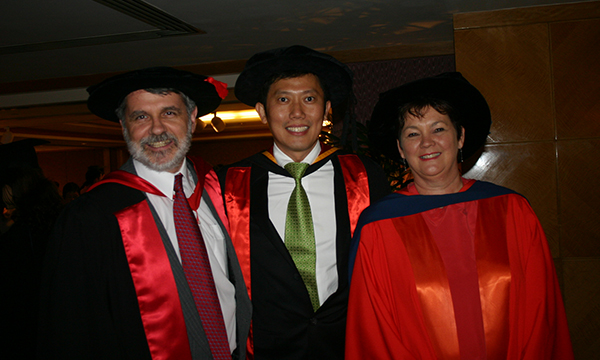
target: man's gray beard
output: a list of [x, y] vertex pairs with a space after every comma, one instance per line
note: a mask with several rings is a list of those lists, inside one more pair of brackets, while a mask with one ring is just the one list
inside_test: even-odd
[[[138, 161], [151, 169], [159, 172], [168, 171], [181, 165], [191, 145], [192, 131], [192, 124], [188, 122], [188, 128], [186, 136], [180, 144], [176, 137], [169, 133], [165, 132], [159, 135], [151, 135], [141, 140], [139, 145], [134, 143], [131, 139], [125, 126], [122, 127], [123, 137], [127, 144], [128, 150], [133, 159]], [[153, 162], [144, 152], [143, 145], [147, 143], [156, 142], [167, 140], [172, 140], [177, 148], [175, 155], [170, 161], [160, 164]]]

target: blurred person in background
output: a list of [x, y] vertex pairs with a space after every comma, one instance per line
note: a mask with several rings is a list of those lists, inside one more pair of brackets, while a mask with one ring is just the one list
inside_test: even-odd
[[65, 184], [62, 190], [63, 203], [66, 204], [74, 200], [80, 196], [80, 189], [79, 187], [76, 183], [72, 182], [68, 182], [70, 183]]
[[104, 168], [96, 165], [88, 166], [85, 176], [85, 181], [79, 190], [79, 194], [82, 194], [88, 191], [91, 186], [102, 179], [104, 176]]
[[[3, 222], [5, 226], [0, 237], [0, 273], [3, 289], [3, 304], [0, 316], [4, 331], [0, 341], [3, 357], [9, 359], [33, 359], [35, 354], [35, 341], [37, 334], [39, 299], [39, 291], [42, 263], [49, 235], [62, 206], [61, 199], [53, 182], [45, 178], [37, 165], [37, 161], [16, 163], [13, 156], [13, 163], [3, 168], [0, 183], [3, 205]], [[6, 144], [0, 148], [0, 154], [4, 154]]]

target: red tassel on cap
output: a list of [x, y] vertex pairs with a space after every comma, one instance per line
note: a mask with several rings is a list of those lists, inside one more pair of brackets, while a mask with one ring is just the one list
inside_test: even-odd
[[228, 93], [227, 84], [219, 81], [211, 77], [207, 77], [206, 81], [214, 85], [218, 94], [222, 100], [223, 99], [227, 96]]

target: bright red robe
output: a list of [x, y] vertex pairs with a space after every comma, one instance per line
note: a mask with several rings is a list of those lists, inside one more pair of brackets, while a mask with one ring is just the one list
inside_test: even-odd
[[[358, 243], [351, 285], [347, 325], [346, 359], [461, 359], [456, 317], [451, 282], [435, 239], [422, 213], [403, 209], [414, 205], [415, 199], [426, 197], [395, 194], [366, 210], [357, 231]], [[476, 202], [476, 214], [473, 225], [473, 256], [476, 264], [487, 359], [572, 359], [573, 355], [562, 301], [553, 263], [542, 228], [525, 198], [488, 183], [477, 182], [463, 193], [434, 197], [430, 209], [470, 201]], [[474, 198], [469, 197], [475, 192], [480, 193]]]

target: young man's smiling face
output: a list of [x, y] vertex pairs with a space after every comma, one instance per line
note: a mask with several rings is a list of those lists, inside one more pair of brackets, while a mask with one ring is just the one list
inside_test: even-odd
[[313, 73], [298, 77], [281, 79], [271, 84], [266, 100], [266, 104], [256, 103], [256, 109], [263, 123], [268, 124], [277, 146], [294, 161], [298, 162], [304, 159], [317, 143], [322, 128], [322, 124], [330, 109], [331, 105], [329, 101], [325, 101], [325, 95], [318, 78]]
[[158, 171], [174, 172], [178, 171], [190, 147], [192, 134], [195, 129], [197, 108], [189, 115], [183, 99], [178, 93], [154, 94], [141, 89], [129, 94], [126, 99], [127, 103], [124, 116], [121, 122], [125, 139], [132, 157], [152, 169]]

